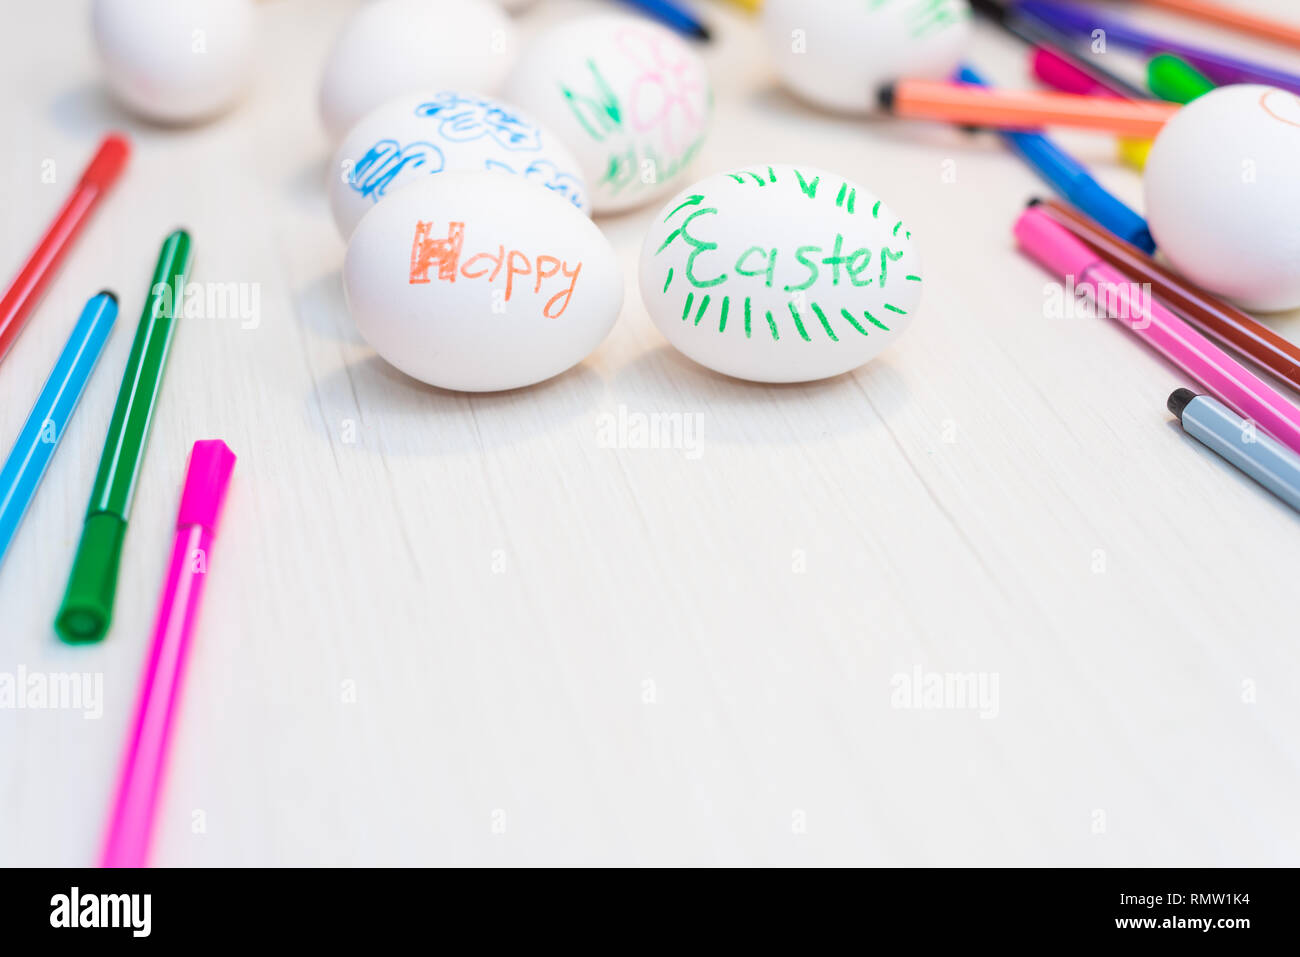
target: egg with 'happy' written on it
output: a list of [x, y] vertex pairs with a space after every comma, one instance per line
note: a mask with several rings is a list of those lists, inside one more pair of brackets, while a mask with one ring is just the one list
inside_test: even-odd
[[629, 209], [662, 196], [684, 179], [687, 169], [705, 139], [711, 118], [712, 96], [704, 61], [678, 36], [659, 24], [620, 14], [603, 14], [562, 21], [537, 36], [527, 47], [507, 81], [502, 95], [559, 135], [577, 157], [591, 193], [593, 210], [598, 213]]
[[415, 378], [443, 388], [464, 391], [494, 391], [525, 386], [552, 377], [581, 361], [604, 339], [618, 317], [623, 297], [622, 274], [612, 247], [592, 221], [561, 197], [519, 178], [484, 172], [448, 172], [412, 183], [368, 212], [354, 230], [345, 255], [343, 278], [348, 307], [362, 336], [385, 360]]
[[641, 293], [653, 322], [675, 347], [698, 363], [731, 376], [762, 382], [808, 382], [846, 372], [868, 361], [893, 342], [912, 320], [921, 298], [921, 262], [906, 223], [868, 190], [842, 176], [809, 166], [760, 165], [718, 174], [694, 184], [671, 199], [655, 218], [642, 246], [640, 270]]
[[335, 153], [329, 190], [331, 210], [340, 233], [346, 239], [362, 216], [385, 196], [420, 177], [452, 170], [483, 170], [515, 175], [560, 195], [585, 214], [590, 210], [586, 187], [576, 160], [558, 138], [507, 103], [472, 94], [446, 90], [402, 95], [371, 113], [351, 129]]

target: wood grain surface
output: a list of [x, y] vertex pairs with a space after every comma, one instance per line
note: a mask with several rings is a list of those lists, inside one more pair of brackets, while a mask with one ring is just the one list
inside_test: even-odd
[[[913, 329], [867, 368], [821, 383], [773, 388], [720, 377], [672, 351], [650, 322], [635, 286], [635, 258], [654, 207], [599, 220], [624, 262], [627, 302], [612, 335], [582, 366], [530, 390], [467, 397], [420, 385], [379, 360], [354, 331], [341, 294], [339, 241], [324, 196], [328, 147], [314, 103], [327, 45], [353, 3], [285, 0], [260, 4], [265, 55], [252, 96], [209, 126], [160, 130], [122, 113], [101, 87], [84, 2], [49, 0], [14, 11], [0, 37], [0, 272], [15, 271], [105, 128], [126, 129], [137, 146], [126, 176], [96, 216], [0, 372], [0, 444], [13, 441], [85, 297], [107, 285], [121, 296], [122, 318], [0, 574], [0, 673], [89, 673], [103, 682], [98, 718], [74, 709], [0, 709], [0, 864], [90, 864], [99, 841], [164, 569], [187, 450], [196, 439], [223, 437], [240, 458], [210, 570], [155, 847], [158, 864], [945, 864], [1204, 865], [1300, 863], [1300, 663], [1295, 610], [1300, 518], [1180, 432], [1164, 402], [1185, 377], [1107, 321], [1047, 316], [1056, 285], [1012, 247], [1011, 222], [1042, 185], [993, 138], [930, 125], [819, 114], [776, 88], [754, 21], [731, 4], [703, 3], [719, 38], [706, 52], [716, 84], [716, 121], [695, 175], [753, 163], [804, 162], [858, 179], [906, 216], [926, 263], [925, 298]], [[177, 224], [193, 231], [196, 279], [257, 289], [258, 316], [188, 319], [178, 331], [126, 545], [113, 632], [99, 647], [65, 647], [51, 632], [122, 369], [161, 238]], [[1105, 137], [1065, 133], [1060, 140], [1139, 209], [1142, 186]], [[1024, 48], [980, 25], [970, 60], [1002, 83], [1028, 85]], [[683, 416], [692, 436], [664, 449], [610, 441], [608, 423], [654, 414]], [[1181, 32], [1300, 70], [1300, 56], [1193, 24]], [[930, 677], [984, 681], [983, 703], [915, 695]], [[613, 3], [541, 1], [521, 27]], [[1300, 336], [1300, 317], [1270, 319], [1284, 335]], [[1291, 3], [1260, 1], [1249, 8], [1294, 16]], [[1140, 19], [1163, 29], [1178, 20], [1151, 12]]]

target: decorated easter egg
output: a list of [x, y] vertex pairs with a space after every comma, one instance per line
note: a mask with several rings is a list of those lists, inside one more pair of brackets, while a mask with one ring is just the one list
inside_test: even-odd
[[323, 121], [333, 140], [341, 137], [368, 113], [399, 94], [417, 90], [458, 89], [494, 94], [510, 69], [516, 51], [515, 28], [508, 15], [490, 0], [375, 0], [361, 6], [343, 26], [327, 59], [320, 90], [320, 108]]
[[368, 212], [352, 233], [342, 275], [349, 309], [362, 335], [385, 360], [417, 379], [443, 388], [466, 391], [492, 391], [526, 386], [558, 374], [589, 355], [609, 332], [622, 306], [622, 273], [613, 249], [595, 225], [566, 199], [520, 178], [484, 172], [449, 172], [417, 180]]
[[618, 14], [600, 14], [560, 22], [537, 36], [525, 50], [507, 82], [504, 96], [559, 135], [578, 158], [591, 193], [593, 209], [598, 213], [626, 209], [662, 196], [684, 180], [687, 168], [704, 141], [711, 117], [712, 95], [706, 70], [700, 57], [679, 36], [654, 22]]
[[1187, 278], [1252, 310], [1275, 311], [1300, 307], [1300, 137], [1300, 98], [1288, 91], [1260, 85], [1230, 85], [1207, 93], [1183, 107], [1161, 130], [1150, 152], [1144, 174], [1145, 204], [1150, 230], [1164, 256]]
[[639, 286], [652, 321], [676, 348], [698, 363], [728, 375], [763, 382], [809, 381], [837, 375], [865, 363], [894, 341], [910, 325], [921, 297], [922, 267], [907, 223], [867, 189], [842, 176], [809, 166], [759, 165], [710, 176], [675, 195], [654, 218], [642, 248]]
[[376, 109], [349, 131], [333, 158], [329, 188], [331, 209], [340, 232], [346, 239], [363, 215], [388, 194], [420, 178], [450, 170], [483, 170], [516, 176], [559, 195], [586, 215], [590, 209], [586, 187], [576, 160], [559, 139], [508, 104], [476, 95], [446, 91], [406, 94]]
[[245, 90], [251, 78], [255, 44], [254, 9], [251, 0], [191, 0], [182, 4], [172, 0], [95, 0], [92, 9], [92, 28], [108, 87], [127, 107], [149, 119], [169, 123], [188, 122], [208, 118], [229, 108]]
[[877, 109], [877, 90], [898, 78], [945, 79], [952, 73], [967, 48], [971, 30], [968, 0], [765, 0], [761, 15], [764, 34], [778, 72], [792, 92], [826, 109], [865, 114]]

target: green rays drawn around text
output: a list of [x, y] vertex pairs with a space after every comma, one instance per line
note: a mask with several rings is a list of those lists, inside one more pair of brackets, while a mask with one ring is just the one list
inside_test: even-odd
[[664, 222], [666, 222], [674, 216], [679, 211], [689, 206], [702, 204], [704, 198], [703, 194], [694, 194], [689, 196], [664, 217]]
[[801, 317], [796, 308], [794, 302], [789, 302], [788, 307], [794, 322], [797, 332], [804, 341], [812, 341], [802, 323]]
[[666, 279], [663, 288], [663, 292], [667, 292], [671, 283], [674, 273], [673, 269], [671, 266], [668, 270]]
[[[697, 306], [693, 292], [686, 295], [681, 320], [688, 321], [694, 309], [693, 325], [698, 326], [706, 316], [712, 299], [708, 294], [703, 296]], [[817, 318], [821, 328], [832, 342], [841, 342], [827, 314], [819, 303], [811, 302], [807, 306]], [[806, 343], [814, 341], [803, 320], [803, 316], [794, 302], [788, 302], [787, 306], [799, 338]], [[868, 337], [870, 330], [846, 308], [840, 308], [839, 313], [857, 333]], [[746, 338], [752, 338], [753, 327], [751, 298], [745, 297], [743, 311], [743, 330]], [[720, 304], [720, 313], [717, 332], [721, 333], [726, 331], [730, 309], [730, 296], [724, 296]], [[780, 330], [772, 311], [764, 309], [764, 316], [773, 341], [780, 341]], [[888, 332], [892, 329], [869, 311], [863, 310], [863, 315], [870, 326]], [[899, 315], [907, 315], [906, 310], [886, 302], [882, 308]]]
[[844, 317], [853, 327], [855, 329], [864, 336], [869, 335], [868, 331], [863, 327], [847, 309], [842, 308], [841, 313]]
[[811, 303], [810, 307], [818, 318], [824, 330], [832, 341], [839, 341], [838, 338], [831, 327], [827, 318], [820, 306], [816, 303]]
[[694, 325], [698, 326], [706, 312], [707, 309], [710, 302], [710, 296], [706, 294], [702, 299], [698, 310], [694, 320]]

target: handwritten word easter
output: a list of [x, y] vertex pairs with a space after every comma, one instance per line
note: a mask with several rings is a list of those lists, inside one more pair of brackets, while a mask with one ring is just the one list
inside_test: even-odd
[[542, 254], [531, 256], [517, 249], [508, 249], [500, 243], [494, 251], [485, 251], [471, 255], [462, 262], [465, 226], [463, 222], [449, 222], [445, 237], [435, 237], [433, 221], [416, 221], [410, 261], [409, 284], [426, 284], [432, 281], [430, 274], [435, 268], [437, 281], [456, 282], [458, 277], [471, 280], [484, 280], [494, 285], [504, 270], [505, 280], [505, 301], [509, 302], [514, 294], [516, 278], [533, 276], [532, 291], [534, 295], [541, 293], [543, 282], [558, 276], [561, 282], [568, 279], [568, 285], [551, 295], [543, 307], [543, 314], [548, 318], [558, 318], [563, 314], [572, 298], [582, 266], [580, 261], [572, 265], [552, 255]]
[[[799, 310], [805, 292], [818, 287], [824, 292], [851, 292], [854, 288], [874, 285], [883, 291], [890, 283], [892, 265], [905, 257], [905, 251], [882, 245], [873, 264], [873, 251], [865, 246], [846, 250], [843, 232], [835, 232], [831, 243], [798, 245], [783, 255], [779, 247], [754, 244], [723, 252], [717, 243], [700, 234], [720, 216], [717, 206], [707, 206], [704, 194], [689, 194], [664, 217], [665, 224], [689, 210], [656, 250], [656, 256], [680, 240], [690, 248], [683, 271], [692, 290], [686, 294], [682, 317], [685, 322], [694, 314], [694, 326], [700, 326], [716, 296], [709, 292], [696, 301], [696, 290], [714, 289], [725, 293], [738, 292], [737, 285], [754, 285], [796, 294], [786, 305], [799, 339], [811, 342], [806, 315]], [[839, 314], [859, 335], [868, 336], [872, 327], [887, 332], [890, 327], [868, 310], [862, 310], [860, 320], [855, 310], [839, 308]], [[776, 172], [769, 166], [766, 177], [750, 172], [726, 174], [739, 185], [769, 186], [777, 183]], [[856, 189], [842, 182], [833, 201], [835, 206], [850, 214], [856, 213]], [[830, 341], [840, 342], [827, 311], [818, 302], [807, 305]], [[809, 200], [816, 200], [821, 177], [809, 177], [795, 170], [798, 188]], [[752, 337], [754, 311], [750, 295], [743, 298], [743, 328], [746, 339]], [[731, 295], [724, 295], [719, 304], [718, 332], [725, 332], [731, 307]], [[780, 340], [779, 325], [771, 310], [761, 311], [773, 340]], [[881, 310], [904, 317], [907, 310], [886, 301]], [[674, 269], [669, 267], [663, 289], [667, 293], [674, 279]], [[921, 276], [906, 272], [902, 282], [921, 282]], [[882, 203], [876, 202], [871, 209], [872, 218], [878, 218]], [[894, 225], [891, 236], [897, 237], [902, 227], [901, 220]], [[892, 273], [897, 283], [898, 268]]]

